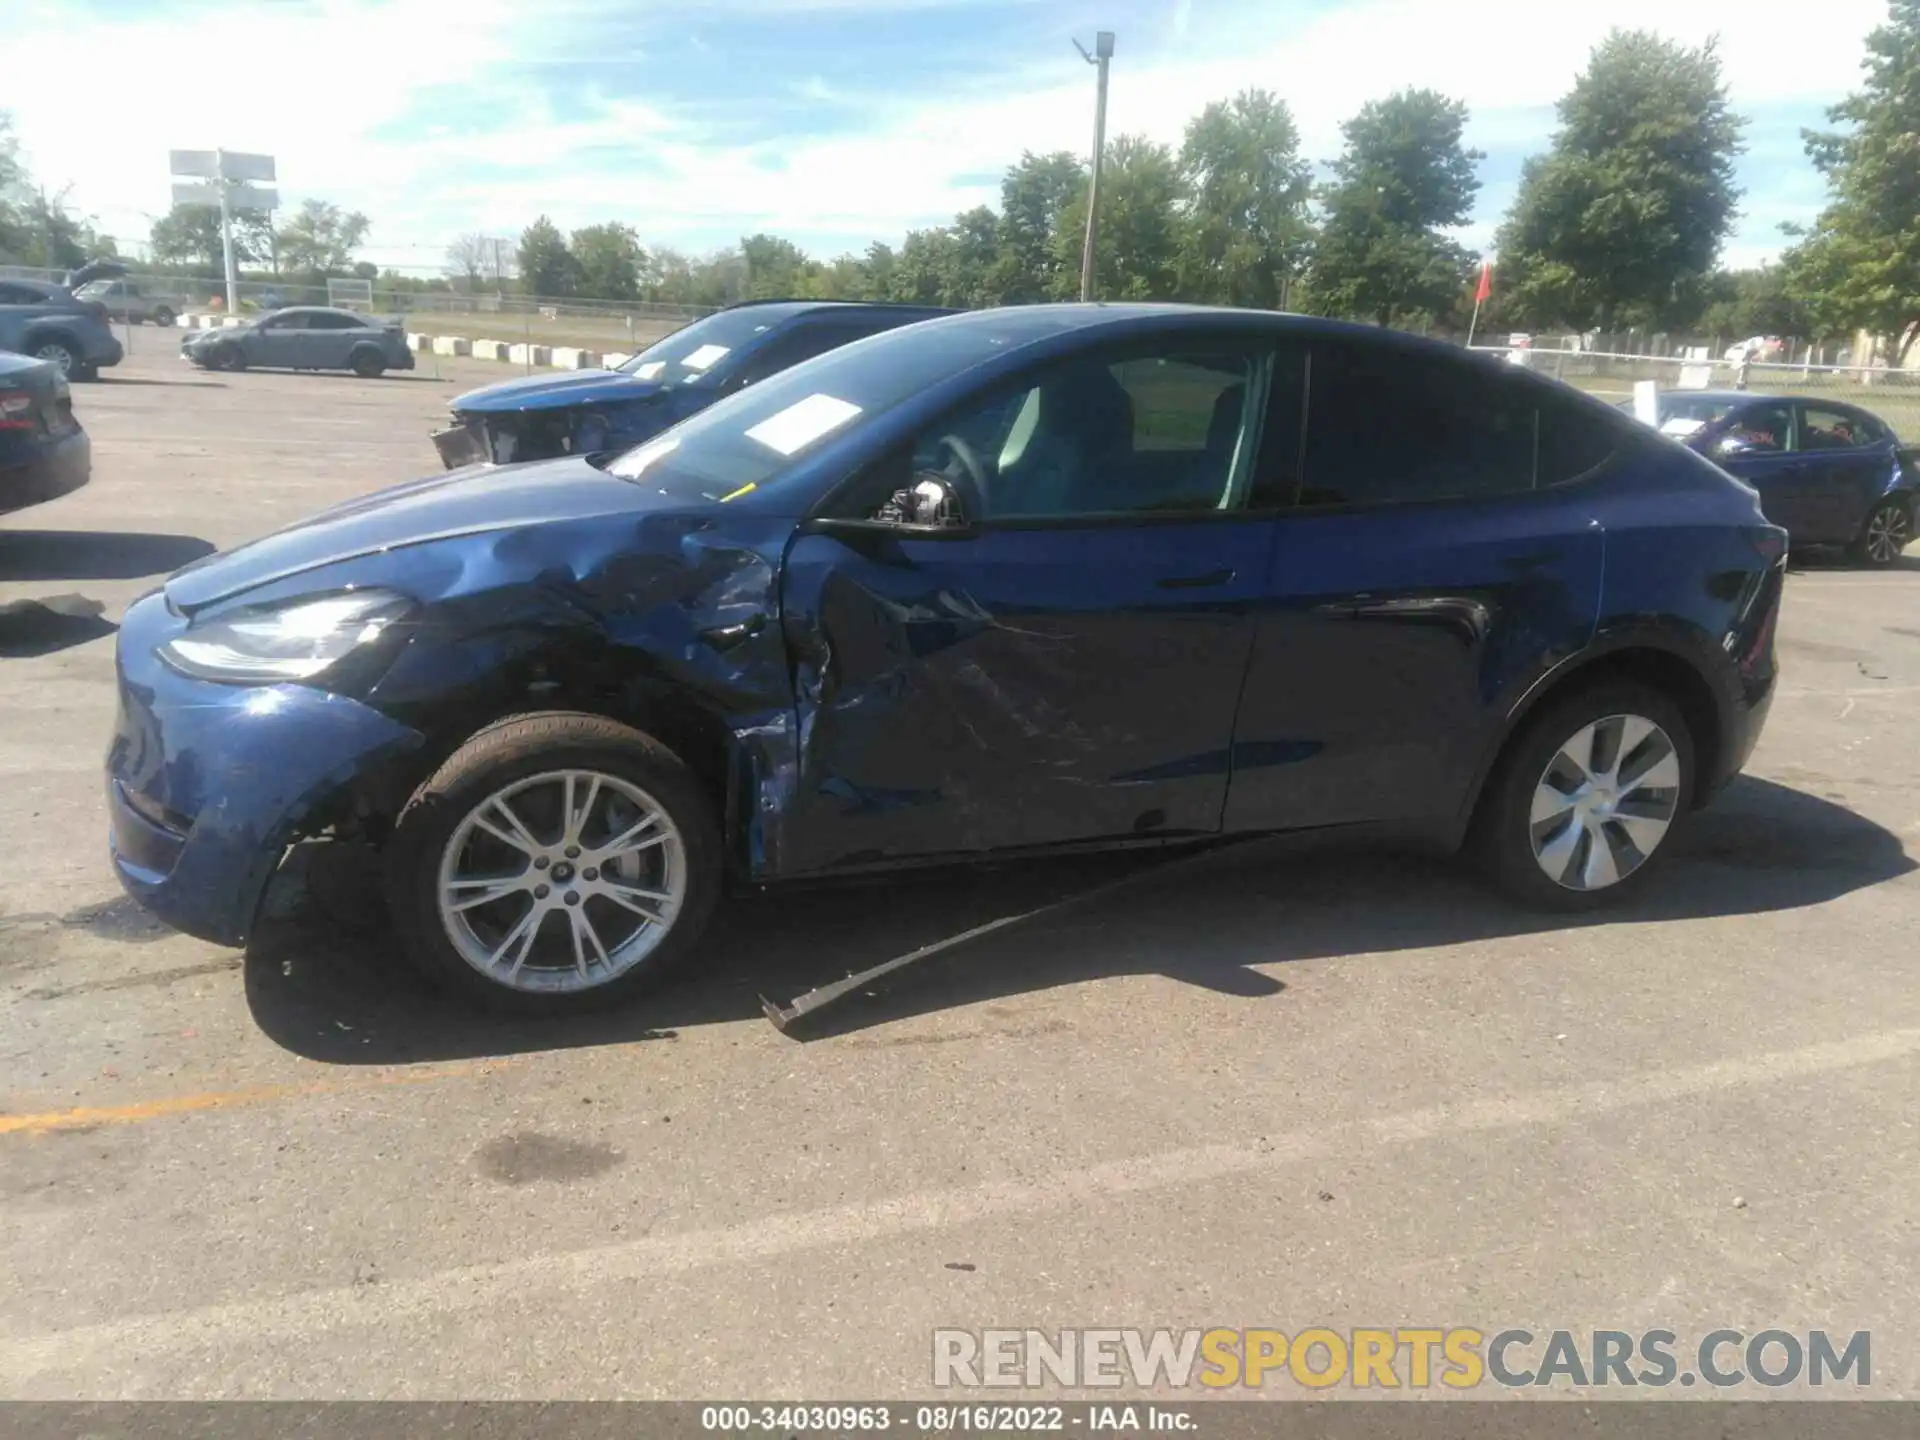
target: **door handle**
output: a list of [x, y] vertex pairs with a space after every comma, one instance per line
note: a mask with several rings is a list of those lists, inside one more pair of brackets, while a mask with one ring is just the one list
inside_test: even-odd
[[1208, 588], [1226, 584], [1234, 578], [1236, 572], [1230, 568], [1224, 568], [1198, 575], [1162, 578], [1157, 583], [1158, 587], [1164, 589], [1187, 589]]

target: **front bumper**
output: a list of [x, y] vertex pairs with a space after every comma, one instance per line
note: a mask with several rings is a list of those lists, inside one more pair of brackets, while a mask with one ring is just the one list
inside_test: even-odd
[[120, 341], [109, 333], [103, 338], [87, 345], [85, 349], [85, 363], [91, 366], [106, 368], [118, 365], [124, 357], [124, 349]]
[[84, 431], [76, 429], [63, 438], [42, 442], [36, 453], [23, 457], [14, 454], [0, 460], [0, 513], [51, 500], [85, 486], [91, 480], [90, 440]]
[[327, 800], [368, 767], [420, 745], [420, 735], [359, 702], [300, 685], [232, 686], [190, 679], [166, 667], [153, 652], [186, 625], [156, 592], [130, 606], [120, 632], [117, 657], [118, 713], [106, 765], [111, 861], [123, 889], [144, 908], [181, 931], [223, 945], [242, 945], [250, 934], [262, 894], [284, 851]]

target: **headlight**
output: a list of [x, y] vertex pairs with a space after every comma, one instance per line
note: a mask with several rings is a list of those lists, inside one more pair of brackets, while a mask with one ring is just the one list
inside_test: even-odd
[[158, 648], [160, 658], [179, 671], [195, 677], [235, 683], [266, 683], [309, 679], [376, 638], [411, 607], [409, 599], [391, 591], [371, 590], [311, 597], [234, 611], [195, 626]]

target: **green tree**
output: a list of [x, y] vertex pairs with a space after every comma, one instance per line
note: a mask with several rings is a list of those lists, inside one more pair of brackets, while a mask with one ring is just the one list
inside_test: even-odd
[[276, 248], [281, 266], [290, 273], [324, 275], [347, 270], [352, 264], [353, 252], [364, 243], [371, 224], [361, 212], [344, 212], [332, 203], [309, 198], [276, 234]]
[[1187, 125], [1179, 159], [1180, 176], [1192, 199], [1179, 263], [1181, 295], [1190, 300], [1270, 309], [1279, 307], [1292, 279], [1303, 270], [1314, 239], [1308, 208], [1311, 196], [1311, 166], [1298, 155], [1299, 133], [1287, 105], [1268, 91], [1256, 89], [1241, 92], [1229, 101], [1210, 104]]
[[[149, 244], [155, 264], [220, 272], [225, 265], [218, 209], [202, 205], [177, 205], [151, 225]], [[236, 215], [233, 224], [236, 265], [263, 264], [273, 259], [273, 238], [269, 224], [263, 215], [249, 212]]]
[[1526, 162], [1518, 196], [1497, 240], [1507, 311], [1522, 322], [1614, 329], [1623, 324], [1659, 324], [1678, 320], [1697, 299], [1735, 216], [1734, 158], [1740, 151], [1742, 122], [1730, 109], [1714, 44], [1693, 49], [1647, 32], [1615, 30], [1598, 46], [1572, 91], [1557, 104], [1560, 125], [1549, 152]]
[[[1095, 297], [1110, 300], [1174, 299], [1180, 292], [1180, 263], [1185, 250], [1188, 221], [1184, 209], [1187, 191], [1178, 165], [1169, 147], [1136, 136], [1122, 135], [1110, 145], [1101, 177], [1095, 273]], [[1055, 238], [1055, 297], [1065, 299], [1077, 295], [1087, 196], [1081, 194], [1064, 210]]]
[[524, 230], [517, 248], [518, 268], [526, 294], [541, 297], [564, 298], [575, 294], [579, 270], [578, 262], [558, 229], [544, 213]]
[[760, 299], [804, 296], [815, 264], [796, 244], [781, 237], [760, 233], [742, 239], [739, 251], [746, 260], [748, 297]]
[[[1061, 230], [1064, 214], [1087, 185], [1087, 169], [1079, 158], [1065, 151], [1039, 156], [1024, 151], [1019, 162], [1007, 170], [1002, 183], [1002, 210], [999, 220], [998, 252], [987, 288], [995, 303], [1032, 303], [1058, 295], [1067, 283], [1063, 273]], [[1077, 293], [1078, 259], [1076, 255], [1071, 268], [1073, 278], [1068, 293]]]
[[1382, 325], [1444, 315], [1455, 307], [1473, 262], [1465, 249], [1442, 232], [1468, 221], [1479, 185], [1474, 169], [1482, 154], [1463, 145], [1466, 105], [1429, 90], [1407, 90], [1368, 104], [1342, 126], [1346, 144], [1325, 197], [1325, 213], [1312, 262], [1312, 308], [1323, 314], [1371, 319]]
[[897, 302], [937, 305], [948, 303], [959, 268], [960, 241], [947, 226], [909, 232], [889, 268], [888, 297]]
[[1868, 35], [1865, 86], [1828, 113], [1846, 131], [1806, 133], [1808, 153], [1829, 184], [1830, 201], [1805, 238], [1784, 257], [1786, 271], [1827, 333], [1862, 328], [1874, 334], [1881, 358], [1903, 365], [1920, 335], [1920, 0], [1891, 0], [1887, 21]]
[[633, 228], [619, 223], [604, 223], [573, 231], [570, 247], [578, 268], [577, 279], [580, 294], [589, 298], [614, 300], [637, 300], [640, 294], [640, 276], [646, 262], [646, 255]]
[[1829, 332], [1818, 319], [1784, 266], [1774, 265], [1739, 271], [1723, 271], [1710, 278], [1706, 286], [1706, 303], [1698, 325], [1703, 332], [1729, 341], [1755, 335], [1770, 335], [1815, 340], [1828, 339]]
[[28, 241], [20, 204], [26, 179], [25, 168], [19, 158], [17, 139], [14, 134], [11, 115], [0, 110], [0, 261], [20, 263]]

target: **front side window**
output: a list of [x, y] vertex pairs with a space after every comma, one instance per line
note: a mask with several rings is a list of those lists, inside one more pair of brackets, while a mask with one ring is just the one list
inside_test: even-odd
[[938, 476], [952, 484], [969, 518], [982, 521], [1207, 512], [1230, 507], [1254, 365], [1250, 354], [1202, 349], [1129, 355], [1116, 361], [1088, 355], [1056, 364], [975, 403], [922, 432], [911, 449], [912, 476]]
[[1721, 442], [1723, 452], [1760, 453], [1782, 453], [1792, 448], [1794, 430], [1791, 407], [1783, 403], [1756, 405], [1740, 412], [1732, 419]]
[[1535, 486], [1536, 402], [1522, 379], [1464, 363], [1365, 342], [1332, 342], [1314, 347], [1311, 364], [1301, 503], [1310, 507], [1399, 503], [1491, 497], [1527, 491]]

